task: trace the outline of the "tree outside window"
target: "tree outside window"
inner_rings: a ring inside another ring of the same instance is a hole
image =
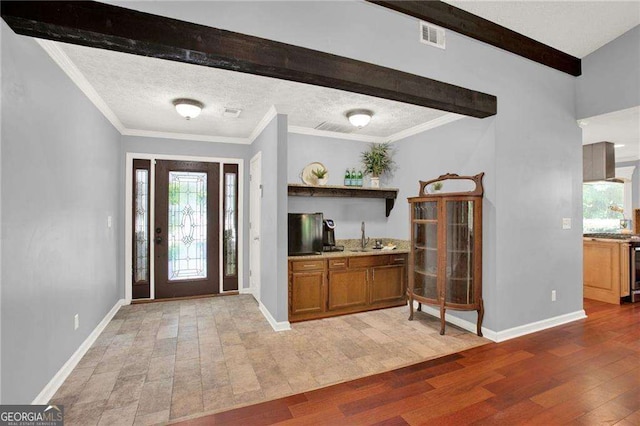
[[[618,211],[624,206],[624,184],[613,182],[596,182],[583,184],[583,233],[602,232],[617,232],[621,230],[620,220],[624,218],[624,214]]]

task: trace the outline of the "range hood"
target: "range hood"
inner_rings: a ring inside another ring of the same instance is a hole
[[[609,181],[620,182],[615,177],[615,154],[614,143],[610,142],[599,142],[588,145],[583,145],[583,182]]]

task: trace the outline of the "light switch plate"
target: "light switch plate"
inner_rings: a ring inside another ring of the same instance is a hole
[[[111,228],[112,226],[112,216],[108,216],[107,219],[107,224],[108,228]]]
[[[571,229],[572,225],[572,221],[571,218],[563,218],[562,221],[562,229],[565,230]]]

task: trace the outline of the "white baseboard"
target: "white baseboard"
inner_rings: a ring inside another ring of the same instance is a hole
[[[586,318],[586,314],[584,310],[580,310],[574,312],[526,324],[497,332],[488,328],[482,327],[483,338],[484,337],[495,342],[501,342],[564,324]],[[476,331],[476,324],[449,314],[445,312],[445,320],[450,323],[475,334]],[[440,313],[439,309],[423,304],[422,311],[431,315],[439,318]],[[417,307],[417,302],[414,301],[414,307]]]
[[[66,362],[33,401],[32,404],[37,405],[47,404],[56,392],[93,344],[107,325],[116,314],[120,307],[129,304],[123,299],[119,299],[113,307],[80,346]]]
[[[243,287],[239,289],[239,294],[253,294],[253,290],[250,287],[246,288]]]
[[[268,310],[263,304],[262,302],[259,302],[259,308],[261,312],[275,331],[284,331],[291,330],[290,324],[288,321],[278,322],[276,321]]]
[[[504,330],[497,333],[497,342],[501,342],[521,336],[550,328],[578,320],[587,318],[586,314],[584,310],[577,311],[550,318],[543,320],[530,323]]]
[[[476,323],[471,322],[452,315],[445,311],[445,321],[455,325],[463,329],[475,334],[477,330]],[[423,304],[422,307],[422,311],[438,318],[440,317],[440,310],[431,306]],[[483,338],[484,337],[490,340],[497,342],[497,333],[494,331],[484,327],[482,327]],[[414,309],[417,309],[418,303],[414,301]]]

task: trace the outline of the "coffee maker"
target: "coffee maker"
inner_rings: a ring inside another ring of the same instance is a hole
[[[335,236],[335,222],[331,219],[323,219],[323,251],[326,252],[343,251],[345,247],[336,245]]]

